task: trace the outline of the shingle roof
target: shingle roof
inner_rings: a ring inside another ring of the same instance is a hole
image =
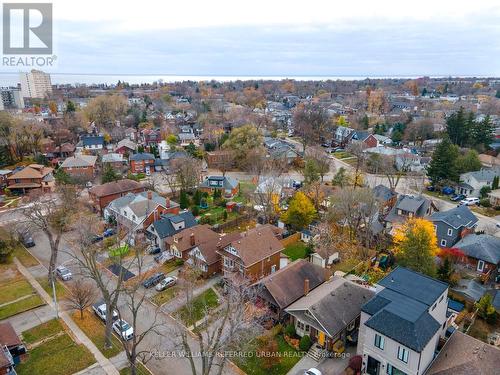
[[[92,187],[89,191],[92,194],[98,197],[100,197],[127,192],[137,189],[142,188],[142,185],[138,182],[128,179],[121,180],[115,181]]]
[[[460,176],[461,179],[465,179],[465,177],[470,176],[480,182],[491,182],[495,176],[499,176],[500,174],[500,168],[496,167],[495,168],[491,168],[487,169],[485,168],[478,171],[476,171],[465,173]]]
[[[82,144],[85,146],[104,144],[104,137],[102,136],[85,136],[81,138]]]
[[[403,195],[400,200],[396,203],[396,208],[399,209],[409,212],[417,212],[418,209],[425,203],[426,199],[420,196],[416,197],[413,196]]]
[[[97,159],[97,156],[91,155],[85,155],[81,154],[83,155],[76,155],[66,158],[61,165],[61,167],[65,168],[84,167],[94,167]]]
[[[290,306],[284,310],[302,320],[309,318],[312,325],[321,330],[326,332],[330,337],[334,337],[351,322],[357,318],[360,314],[362,306],[374,295],[374,291],[345,279],[338,277],[333,278],[317,287],[308,294],[290,305]],[[306,309],[314,319],[305,314]],[[319,328],[318,323],[321,325]]]
[[[200,185],[200,187],[209,188],[214,188],[217,186],[213,186],[209,184],[210,179],[211,180],[222,181],[223,183],[222,189],[233,189],[237,187],[239,182],[236,179],[229,176],[209,176],[208,178],[203,181]]]
[[[474,226],[478,222],[478,218],[474,215],[468,207],[464,205],[462,205],[447,211],[436,212],[432,214],[428,219],[433,222],[441,221],[457,229],[463,226],[470,228]]]
[[[155,160],[155,158],[153,154],[149,153],[136,153],[138,154],[134,154],[130,155],[129,160],[137,161],[146,160]]]
[[[452,335],[448,340],[435,360],[427,371],[427,375],[491,375],[499,373],[500,349],[480,341],[457,330]]]
[[[19,171],[14,173],[8,177],[8,180],[22,179],[33,178],[38,179],[36,178],[41,178],[53,172],[53,168],[46,167],[36,164],[32,164],[25,167]]]
[[[156,232],[161,239],[174,235],[176,233],[180,232],[173,227],[172,223],[179,223],[184,220],[184,228],[190,228],[198,224],[197,223],[192,213],[188,211],[175,215],[171,214],[163,215],[161,219],[154,222],[153,225]]]
[[[494,264],[498,264],[500,261],[500,239],[491,235],[485,234],[476,235],[474,234],[470,234],[459,241],[454,247],[458,248],[464,252],[468,256]]]
[[[254,285],[261,285],[271,295],[273,300],[282,310],[304,295],[304,291],[305,279],[309,280],[309,290],[312,290],[325,281],[325,271],[323,268],[313,264],[303,259],[298,259],[285,267],[259,281]]]
[[[372,189],[375,199],[383,201],[387,201],[393,197],[397,194],[389,188],[386,186],[381,184],[376,186]]]

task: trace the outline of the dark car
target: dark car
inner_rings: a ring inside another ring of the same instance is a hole
[[[455,193],[455,189],[451,187],[447,186],[445,186],[444,188],[443,186],[442,193],[445,195],[450,195]]]
[[[112,228],[111,228],[104,230],[103,237],[105,238],[109,237],[115,234],[116,234],[116,230]]]
[[[159,272],[149,277],[145,280],[144,279],[143,286],[146,288],[150,288],[154,286],[159,283],[159,282],[165,278],[165,274],[163,272]]]
[[[435,187],[433,186],[427,186],[426,190],[427,188],[427,190],[433,192],[431,191],[435,191]]]
[[[466,196],[462,194],[453,194],[452,196],[451,194],[450,200],[453,201],[460,201],[466,198]]]
[[[161,253],[161,248],[159,247],[151,247],[148,252],[151,255],[157,254]]]
[[[95,235],[91,237],[91,243],[94,243],[92,244],[99,242],[103,240],[103,236]]]
[[[34,247],[35,245],[35,243],[33,239],[29,233],[28,233],[21,235],[20,238],[21,243],[27,248]]]

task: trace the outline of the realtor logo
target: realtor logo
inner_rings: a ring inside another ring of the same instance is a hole
[[[33,54],[41,55],[52,54],[52,3],[3,3],[3,53],[20,55]]]

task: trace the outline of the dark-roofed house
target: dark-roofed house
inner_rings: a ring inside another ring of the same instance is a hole
[[[140,183],[129,179],[124,179],[122,180],[115,181],[92,187],[89,191],[89,195],[92,201],[95,210],[100,212],[101,215],[105,207],[112,201],[129,193],[138,193],[144,191],[145,189]]]
[[[239,190],[239,184],[238,180],[228,176],[208,176],[199,186],[200,190],[205,192],[212,193],[216,190],[221,191],[222,195],[227,198],[231,198],[238,194]]]
[[[326,280],[326,275],[325,270],[321,267],[313,264],[304,259],[298,259],[285,267],[266,277],[254,284],[258,289],[259,298],[266,303],[269,307],[278,317],[281,321],[284,315],[284,309],[297,300],[307,294],[321,284]]]
[[[385,214],[393,207],[397,200],[397,193],[388,187],[381,184],[376,186],[372,189],[373,195],[375,199],[378,203],[381,214]]]
[[[191,228],[198,224],[193,214],[189,211],[188,211],[178,213],[177,215],[171,214],[162,215],[160,219],[154,222],[148,227],[147,232],[148,237],[154,245],[160,247],[162,251],[166,250],[165,239],[185,229]]]
[[[103,136],[83,136],[82,138],[81,136],[81,141],[77,146],[77,148],[89,150],[103,150],[105,141]]]
[[[13,366],[19,364],[25,359],[27,351],[25,346],[22,342],[9,321],[4,323],[0,323],[0,374],[16,374],[13,370]]]
[[[499,273],[500,257],[500,239],[491,235],[485,234],[470,234],[455,244],[455,247],[461,250],[465,256],[462,261],[469,267],[480,273],[488,273],[491,278],[500,281]]]
[[[479,340],[459,331],[455,331],[448,340],[426,373],[426,375],[479,375],[500,374],[500,349]]]
[[[361,319],[357,352],[362,355],[363,361],[362,372],[373,375],[384,374],[403,374],[414,375],[423,374],[431,363],[440,338],[445,334],[447,318],[447,298],[448,288],[447,284],[424,275],[402,267],[398,267],[380,281],[377,286],[377,294],[362,307]]]
[[[309,335],[322,348],[328,351],[334,351],[338,344],[339,339],[343,348],[348,335],[354,332],[358,326],[361,312],[361,307],[371,299],[375,292],[368,288],[357,284],[342,277],[335,276],[314,289],[287,307],[285,311],[291,315],[296,332],[300,336]]]
[[[386,228],[390,230],[397,224],[404,223],[407,219],[415,217],[422,218],[429,215],[438,210],[432,201],[424,196],[400,195],[398,198],[396,203],[385,217],[384,219]]]
[[[155,156],[150,153],[136,153],[138,154],[133,154],[129,156],[130,165],[130,169],[131,173],[148,173],[153,171],[155,162]]]
[[[241,233],[240,237],[236,239],[219,251],[222,257],[224,277],[230,278],[234,276],[238,276],[255,282],[255,281],[279,270],[280,264],[280,254],[284,247],[277,237],[275,232],[272,227],[267,225],[258,227]]]
[[[466,205],[462,205],[447,211],[435,212],[428,219],[433,222],[438,240],[438,245],[442,247],[452,247],[462,238],[468,234],[473,233],[479,220],[477,218]]]

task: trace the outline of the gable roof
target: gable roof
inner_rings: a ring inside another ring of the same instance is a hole
[[[237,253],[246,268],[274,254],[283,250],[283,245],[276,237],[272,229],[267,226],[263,226],[241,233],[239,239],[232,241],[231,246],[236,249]]]
[[[72,156],[66,158],[61,165],[61,167],[65,168],[86,167],[94,167],[97,160],[97,156],[91,155],[87,155],[80,154]]]
[[[489,169],[484,168],[478,171],[468,172],[461,175],[460,176],[460,180],[470,177],[474,178],[475,180],[479,182],[483,182],[487,183],[492,181],[493,180],[495,176],[499,176],[500,174],[500,169],[499,167],[496,167],[492,168],[487,168]]]
[[[398,194],[386,186],[381,184],[376,186],[372,189],[373,193],[374,196],[376,200],[386,202]]]
[[[446,211],[436,212],[432,214],[428,219],[433,222],[441,221],[456,229],[464,226],[468,228],[472,228],[478,221],[478,219],[471,211],[467,206],[462,205]]]
[[[120,193],[127,192],[144,187],[138,182],[133,180],[127,179],[123,179],[121,180],[115,181],[92,187],[89,191],[92,194],[98,197],[102,197],[114,194],[118,194]]]
[[[222,181],[222,188],[225,189],[233,189],[237,187],[239,182],[236,179],[229,176],[208,176],[200,185],[200,187],[209,188],[214,188],[218,186],[214,186],[210,185],[209,181],[212,180],[218,181]]]
[[[51,168],[36,164],[32,164],[25,167],[19,171],[15,172],[7,178],[9,180],[22,179],[36,179],[43,178],[53,172],[53,168]]]
[[[303,259],[298,259],[285,267],[265,277],[253,285],[261,285],[266,292],[269,293],[275,303],[282,309],[288,306],[304,295],[304,291],[305,279],[309,280],[309,289],[312,290],[325,281],[325,270],[321,267],[313,264]]]
[[[499,367],[500,349],[476,339],[461,332],[456,330],[448,340],[426,373],[428,375],[478,375],[497,374]]]
[[[119,153],[110,153],[102,155],[102,163],[122,163],[124,159],[123,160],[123,155]]]
[[[155,158],[153,154],[149,153],[136,153],[138,154],[133,154],[129,156],[129,160],[133,161],[150,160],[155,160]]]
[[[118,149],[122,147],[125,147],[131,150],[135,150],[136,148],[136,144],[132,141],[126,138],[124,139],[123,139],[117,143],[116,149]]]
[[[170,245],[175,245],[176,248],[181,252],[192,249],[194,247],[204,242],[214,240],[218,240],[219,234],[212,230],[209,224],[204,224],[202,225],[197,225],[190,228],[187,228],[171,236],[166,238],[166,243]],[[191,244],[192,235],[194,235],[194,245]]]
[[[209,265],[214,263],[220,260],[220,255],[218,251],[222,248],[228,245],[230,242],[239,237],[239,233],[234,232],[223,235],[218,234],[218,238],[214,237],[202,242],[197,246],[206,262]]]
[[[466,236],[457,243],[456,243],[454,247],[458,248],[464,252],[468,256],[494,264],[500,263],[500,239],[491,235],[485,234],[471,234]]]
[[[158,220],[153,223],[153,226],[156,232],[161,239],[171,236],[179,232],[184,229],[194,227],[197,223],[196,219],[190,211],[186,211],[178,214],[179,215],[170,214],[162,215],[161,219]],[[172,224],[182,222],[180,221],[184,221],[184,228],[180,230],[176,230]]]
[[[102,136],[83,136],[81,139],[83,146],[99,145],[99,144],[103,145],[104,143],[104,137]]]
[[[289,306],[284,310],[302,321],[306,321],[318,329],[327,333],[330,337],[334,337],[343,329],[360,315],[362,306],[374,295],[374,291],[343,278],[335,276],[319,286],[306,295],[296,301]]]

